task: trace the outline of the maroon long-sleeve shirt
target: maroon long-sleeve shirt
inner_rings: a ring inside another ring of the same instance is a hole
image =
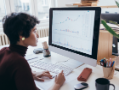
[[[24,57],[27,49],[27,47],[25,47],[18,45],[10,45],[10,47],[6,47],[0,50],[0,90],[37,90],[32,76],[31,70],[29,65]]]

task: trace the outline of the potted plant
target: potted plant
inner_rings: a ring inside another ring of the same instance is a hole
[[[119,38],[119,35],[109,26],[107,24],[105,20],[101,20],[101,22],[104,26],[107,31],[111,33],[111,34],[117,38]],[[119,26],[117,22],[111,21],[110,22],[112,23],[118,26]],[[119,3],[115,0],[116,3],[119,8]]]

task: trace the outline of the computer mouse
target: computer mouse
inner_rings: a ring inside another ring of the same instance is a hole
[[[74,86],[75,90],[80,90],[84,89],[88,87],[88,84],[86,83],[80,83],[78,84],[77,84]]]
[[[80,83],[83,85],[88,87],[88,84],[86,83]]]
[[[43,51],[43,49],[41,48],[36,48],[38,49],[34,49],[33,52],[36,54],[42,53]]]

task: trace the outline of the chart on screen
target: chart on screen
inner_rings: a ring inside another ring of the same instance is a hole
[[[67,10],[63,11],[59,11],[55,10],[54,12],[53,10],[53,16],[52,33],[52,44],[58,45],[66,48],[78,51],[91,55],[92,53],[92,45],[94,25],[94,21],[95,11],[91,10],[91,11],[84,10],[80,11],[76,10],[77,11],[69,11]]]

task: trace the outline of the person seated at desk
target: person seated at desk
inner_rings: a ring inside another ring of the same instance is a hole
[[[29,65],[24,57],[27,50],[27,48],[30,44],[32,46],[36,46],[37,44],[38,39],[37,38],[39,37],[37,33],[36,32],[36,24],[40,23],[39,22],[35,17],[28,14],[22,13],[12,13],[12,14],[5,16],[2,21],[3,23],[3,28],[4,32],[7,36],[8,37],[10,42],[10,46],[9,47],[5,47],[0,50],[0,90],[37,90],[36,86],[34,82],[33,78],[36,79],[44,81],[40,78],[43,76],[46,76],[52,79],[52,75],[47,71],[41,72],[42,73],[37,72],[33,73],[31,70]],[[50,90],[60,90],[58,89],[62,86],[63,82],[64,84],[65,78],[62,70],[61,74],[60,72],[55,79],[55,83],[54,84],[51,88]]]

